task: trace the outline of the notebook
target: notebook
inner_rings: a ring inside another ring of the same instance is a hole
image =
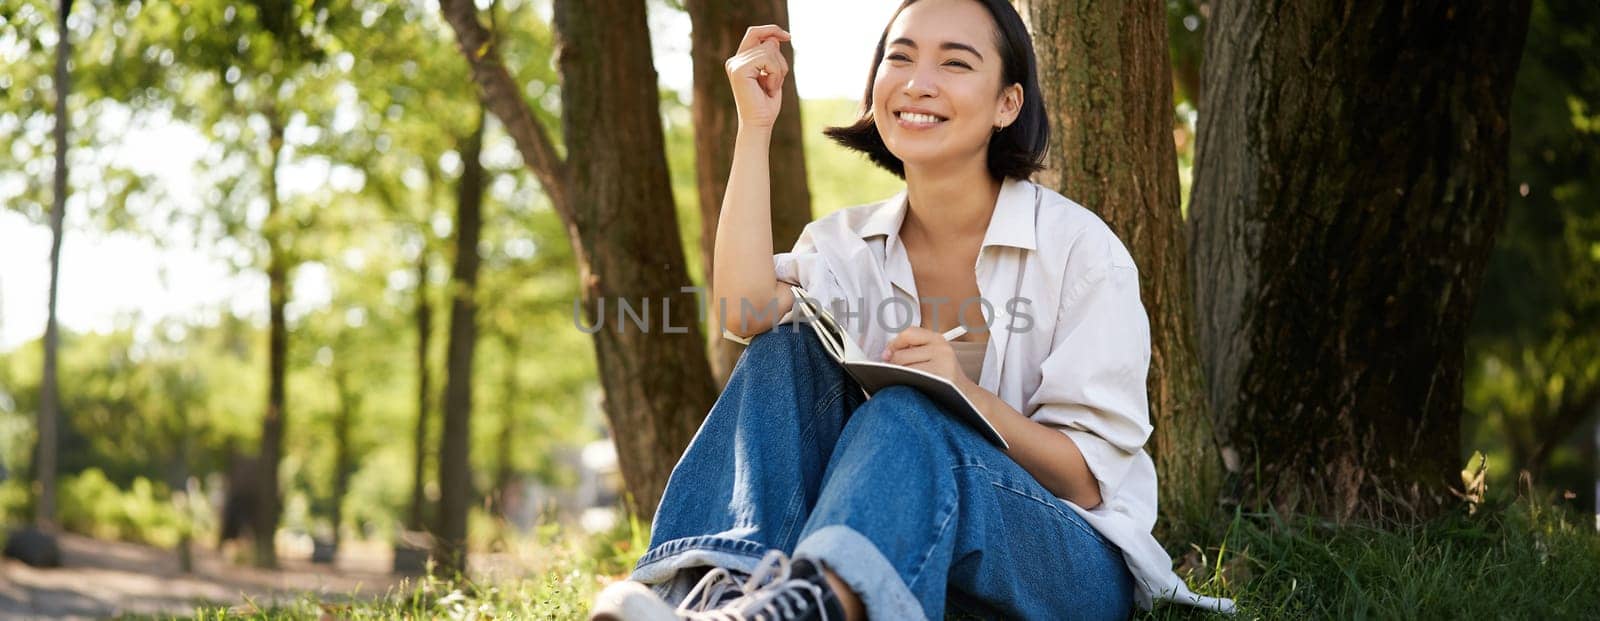
[[[1004,450],[1010,447],[987,420],[982,417],[977,408],[950,380],[924,371],[878,360],[866,354],[825,308],[801,287],[791,286],[796,308],[800,311],[802,320],[809,325],[825,349],[859,385],[867,397],[886,387],[897,385],[910,386],[919,390],[936,403],[947,413],[970,425],[986,438]]]

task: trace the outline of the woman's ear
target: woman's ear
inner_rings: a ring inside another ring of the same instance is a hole
[[[999,128],[1007,127],[1016,121],[1020,113],[1024,99],[1024,93],[1021,85],[1013,83],[1002,90],[999,97],[994,127]]]

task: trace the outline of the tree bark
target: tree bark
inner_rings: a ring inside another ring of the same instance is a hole
[[[452,578],[464,575],[466,568],[466,527],[473,490],[469,456],[471,432],[473,361],[477,335],[475,298],[480,261],[478,249],[482,223],[482,207],[485,178],[481,155],[485,118],[480,117],[475,131],[461,143],[460,152],[463,169],[458,184],[455,255],[450,288],[451,308],[447,362],[447,371],[438,477],[441,493],[436,544],[437,573]]]
[[[1152,357],[1147,381],[1153,432],[1150,450],[1159,471],[1161,523],[1165,532],[1177,532],[1184,524],[1202,524],[1213,510],[1222,467],[1215,445],[1193,336],[1191,299],[1172,130],[1173,109],[1164,5],[1156,0],[1040,2],[1023,2],[1035,34],[1043,93],[1052,125],[1047,177],[1057,190],[1096,211],[1128,246],[1140,269],[1141,296],[1150,318]]]
[[[57,93],[53,134],[55,145],[55,165],[52,206],[50,217],[52,240],[49,261],[49,285],[47,305],[47,321],[43,344],[44,356],[42,373],[37,445],[34,457],[34,473],[38,487],[34,518],[35,526],[46,529],[54,527],[56,518],[56,481],[59,443],[58,432],[59,413],[58,366],[59,337],[57,315],[61,247],[63,238],[68,176],[67,160],[69,123],[67,102],[70,91],[70,75],[67,65],[71,55],[70,34],[67,23],[73,0],[60,0],[57,23],[59,35],[54,77]]]
[[[470,0],[441,0],[441,9],[454,30],[487,105],[505,125],[566,224],[579,268],[582,313],[591,326],[607,413],[633,510],[647,521],[652,516],[670,472],[715,398],[701,330],[694,316],[697,300],[684,290],[689,284],[666,167],[656,82],[643,0],[557,1],[555,8],[568,162],[554,159],[544,129],[535,121]],[[607,307],[615,314],[624,299],[636,310],[646,303],[649,328],[598,323]]]
[[[1509,101],[1528,22],[1528,0],[1460,4],[1439,0],[1353,4],[1328,0],[1282,3],[1255,0],[1217,4],[1207,27],[1204,78],[1208,105],[1202,106],[1192,207],[1192,254],[1202,356],[1226,454],[1238,454],[1243,502],[1338,517],[1423,517],[1447,503],[1446,484],[1458,481],[1464,337],[1486,260],[1505,213]]]
[[[425,473],[431,406],[431,372],[428,356],[431,342],[432,320],[432,308],[428,298],[428,265],[427,232],[421,233],[422,245],[417,258],[417,286],[414,316],[418,335],[416,358],[418,383],[417,404],[417,420],[414,436],[413,450],[414,458],[410,508],[408,514],[407,528],[413,531],[422,531],[425,527]]]
[[[277,176],[280,168],[284,136],[284,122],[274,108],[266,111],[269,127],[269,165],[266,177],[268,212],[263,227],[263,236],[268,247],[269,319],[269,381],[267,409],[262,423],[259,466],[261,482],[253,532],[255,547],[255,563],[261,567],[276,567],[275,534],[281,509],[281,500],[278,469],[282,458],[286,424],[286,362],[288,337],[285,310],[289,294],[288,274],[291,260],[283,247],[282,230],[283,215]]]
[[[770,24],[788,28],[787,0],[753,0],[745,2],[723,2],[712,0],[688,0],[685,4],[692,23],[693,94],[692,109],[695,140],[697,189],[700,203],[700,249],[707,289],[713,281],[713,248],[738,125],[737,111],[723,63],[734,54],[748,27]],[[794,74],[790,75],[783,85],[783,111],[773,129],[771,144],[771,197],[773,249],[789,250],[812,216],[803,147],[800,101]],[[744,347],[723,337],[715,313],[707,313],[708,345],[716,386],[723,386]],[[716,298],[709,290],[706,300]]]

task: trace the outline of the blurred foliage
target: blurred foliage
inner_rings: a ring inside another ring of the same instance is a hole
[[[165,484],[140,476],[124,487],[114,484],[100,469],[91,467],[60,479],[58,517],[61,526],[69,530],[105,539],[129,541],[172,549],[186,536],[195,539],[207,539],[214,527],[214,520],[204,508],[204,499],[188,497],[186,492],[172,493]],[[12,479],[0,483],[0,524],[23,522],[31,515],[32,508],[30,496],[22,480]]]
[[[1200,83],[1200,69],[1203,65],[1204,47],[1204,25],[1211,10],[1210,3],[1204,0],[1166,0],[1170,60],[1173,72],[1175,104],[1188,104],[1190,109],[1198,108],[1200,96],[1198,92]]]
[[[100,229],[138,230],[165,196],[149,175],[115,165],[109,151],[91,148],[116,141],[131,119],[115,105],[114,97],[124,91],[123,85],[145,76],[127,70],[124,54],[138,56],[117,37],[126,32],[120,1],[84,0],[75,3],[69,26],[73,53],[69,61],[70,81],[68,141],[72,146],[68,159],[69,179],[69,222],[84,222]],[[54,107],[58,95],[53,75],[59,38],[56,3],[48,0],[9,0],[0,3],[0,82],[0,157],[7,157],[17,165],[0,167],[0,208],[19,212],[33,222],[44,223],[52,201],[55,148],[52,132],[55,126]]]
[[[1556,490],[1574,490],[1570,500],[1584,507],[1594,507],[1593,484],[1600,475],[1595,458],[1595,423],[1600,410],[1600,62],[1600,4],[1585,0],[1536,0],[1513,101],[1509,205],[1506,224],[1491,257],[1468,343],[1465,454],[1474,448],[1491,449],[1491,482],[1505,485],[1523,468],[1535,473],[1535,481]]]
[[[136,477],[126,493],[109,481],[98,468],[89,468],[74,476],[63,479],[61,486],[59,518],[64,528],[106,539],[117,539],[140,542],[167,548],[175,547],[190,526],[185,515],[171,499],[167,489],[143,477]]]

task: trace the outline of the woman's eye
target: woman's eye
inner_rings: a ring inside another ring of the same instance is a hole
[[[965,69],[971,69],[970,65],[962,61],[956,60],[946,61],[945,65],[950,66],[957,67]]]
[[[899,53],[893,53],[886,57],[887,60],[894,61],[903,62],[909,60],[909,58],[903,54]]]

